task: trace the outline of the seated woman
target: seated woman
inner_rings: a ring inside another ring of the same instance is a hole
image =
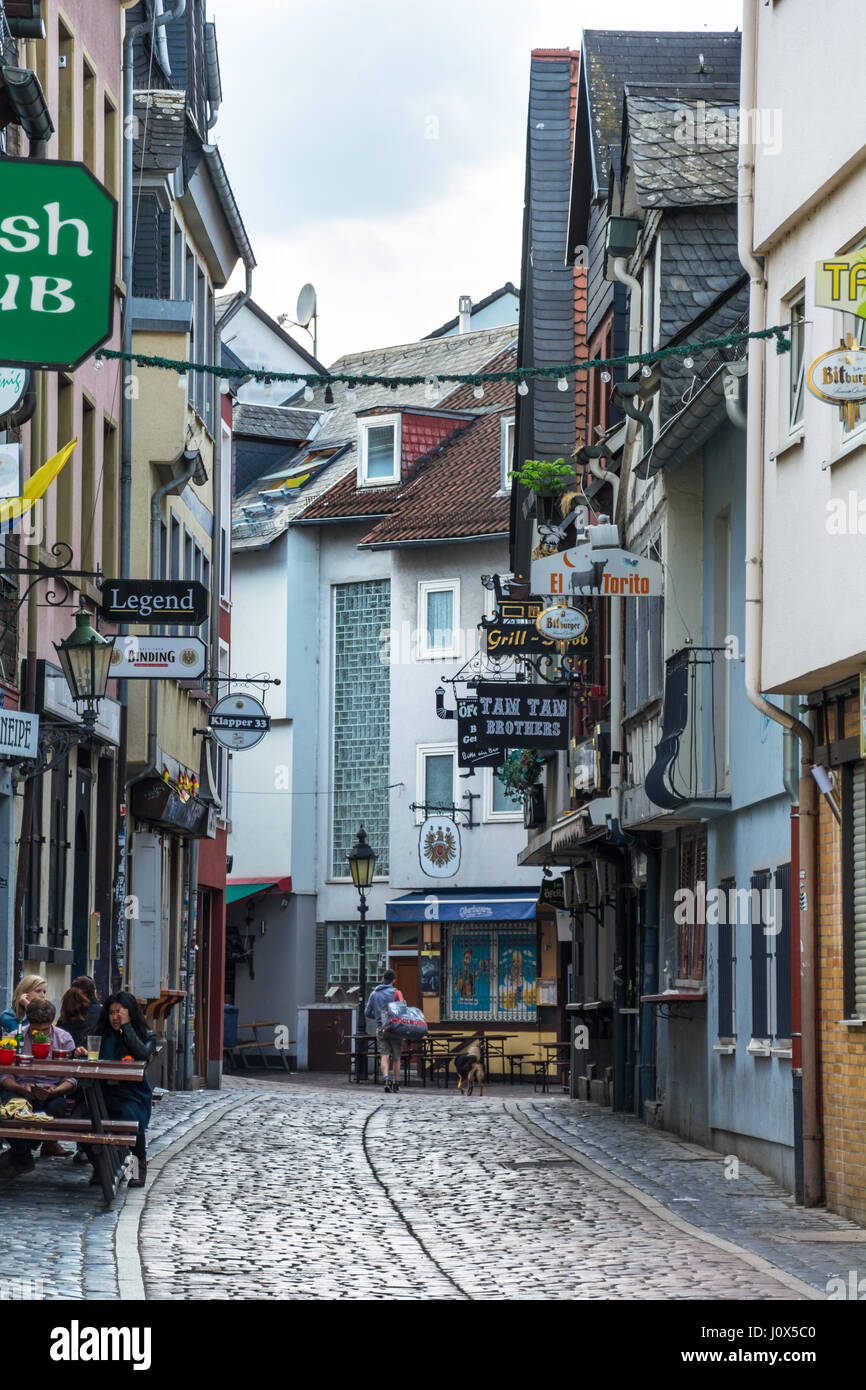
[[[32,1075],[29,1068],[20,1081],[10,1076],[0,1078],[0,1086],[6,1100],[11,1095],[23,1097],[31,1103],[35,1111],[44,1111],[54,1118],[65,1117],[67,1097],[76,1088],[73,1078],[55,1079]],[[31,998],[26,1010],[27,1026],[23,1032],[22,1055],[32,1057],[32,1031],[43,1032],[48,1035],[52,1050],[63,1050],[72,1053],[74,1046],[72,1037],[63,1029],[53,1026],[55,1011],[54,1005],[43,997]],[[34,1167],[32,1152],[38,1141],[14,1140],[10,1140],[12,1166],[24,1172]],[[45,1140],[42,1145],[42,1156],[67,1156],[68,1151],[54,1141]]]
[[[19,1024],[23,1022],[26,1008],[32,998],[45,998],[47,991],[47,981],[39,975],[24,975],[14,990],[10,1005],[0,1016],[0,1026],[6,1034],[17,1032]]]
[[[120,1061],[125,1057],[131,1057],[138,1061],[147,1061],[153,1055],[156,1044],[155,1035],[149,1030],[137,1000],[129,993],[122,991],[109,995],[102,1010],[97,1031],[102,1035],[100,1058]],[[137,1176],[129,1182],[129,1187],[144,1187],[147,1172],[145,1133],[152,1112],[152,1091],[146,1077],[140,1081],[134,1080],[106,1084],[104,1091],[106,1108],[111,1118],[138,1120],[138,1132],[133,1152],[137,1160]]]
[[[59,1022],[72,1038],[76,1049],[81,1049],[86,1052],[85,1043],[87,1037],[95,1034],[101,1009],[88,996],[84,991],[73,984],[65,993],[61,1001]],[[96,1017],[92,1016],[95,1007]]]
[[[96,984],[92,978],[87,976],[79,976],[72,980],[70,988],[81,990],[89,999],[89,1009],[85,1022],[84,1037],[95,1034],[98,1027],[101,1010]]]

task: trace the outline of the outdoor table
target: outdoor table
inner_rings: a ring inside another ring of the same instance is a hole
[[[541,1074],[542,1090],[547,1093],[548,1087],[548,1068],[552,1062],[557,1068],[557,1072],[566,1073],[570,1066],[570,1053],[572,1045],[571,1040],[557,1040],[559,1041],[536,1044],[547,1052],[545,1058],[534,1063],[536,1071],[536,1084]],[[567,1056],[568,1060],[560,1062],[559,1054],[562,1049],[568,1049]]]
[[[448,1084],[449,1067],[452,1059],[451,1054],[452,1048],[455,1044],[465,1040],[465,1033],[442,1032],[434,1033],[430,1032],[427,1036],[427,1041],[429,1049],[427,1058],[430,1070],[430,1080],[434,1079],[436,1067],[442,1065],[447,1090]]]
[[[370,1068],[369,1064],[372,1060],[372,1078],[375,1082],[377,1076],[378,1042],[376,1035],[364,1032],[348,1034],[345,1039],[348,1044],[348,1079],[351,1084],[353,1078],[357,1084],[362,1080],[360,1073],[362,1069],[359,1065],[361,1058],[365,1059],[367,1075],[364,1079],[369,1079]]]
[[[491,1060],[498,1060],[502,1062],[501,1076],[504,1082],[505,1076],[505,1042],[521,1036],[514,1033],[485,1033],[483,1039],[485,1058],[485,1069],[488,1080],[492,1079]],[[512,1081],[513,1079],[513,1067],[512,1069]]]
[[[92,1146],[94,1163],[106,1202],[109,1206],[116,1192],[124,1165],[117,1151],[118,1136],[108,1136],[104,1125],[109,1119],[103,1088],[105,1083],[143,1080],[147,1064],[144,1060],[125,1063],[105,1059],[94,1061],[72,1058],[67,1060],[36,1059],[24,1064],[0,1065],[0,1078],[11,1075],[22,1085],[29,1085],[28,1074],[39,1078],[74,1079],[80,1085],[93,1134],[103,1137],[103,1141]],[[46,1140],[51,1140],[53,1129],[63,1129],[63,1120],[39,1124]],[[87,1134],[83,1132],[79,1141],[86,1144]],[[5,1093],[5,1099],[11,1099],[11,1093]]]

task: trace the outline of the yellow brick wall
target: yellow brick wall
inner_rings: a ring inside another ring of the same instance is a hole
[[[827,1205],[850,1219],[866,1222],[866,1030],[841,1027],[844,1009],[842,942],[841,836],[839,827],[822,796],[819,801],[817,913],[819,1019],[818,1024],[823,1112],[825,1176]],[[858,733],[857,699],[846,702],[844,733],[847,738]]]

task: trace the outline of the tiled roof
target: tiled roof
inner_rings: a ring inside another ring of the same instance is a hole
[[[519,298],[519,289],[510,282],[506,282],[503,286],[493,292],[478,302],[473,302],[471,308],[471,314],[481,311],[505,295],[510,294]],[[451,319],[428,335],[428,338],[435,338],[449,333],[459,325],[459,315]]]
[[[185,91],[167,90],[155,90],[146,92],[136,92],[134,98],[134,126],[133,163],[135,171],[173,171],[180,166],[184,155],[186,95]]]
[[[738,129],[738,94],[736,86],[697,89],[691,86],[677,89],[627,88],[626,107],[631,159],[638,201],[644,208],[736,203],[737,191]]]
[[[284,441],[302,441],[309,438],[321,418],[321,412],[296,408],[246,403],[240,403],[235,407],[233,425],[234,435],[246,435]]]
[[[584,73],[589,101],[591,141],[597,188],[606,188],[609,169],[609,146],[619,145],[624,87],[628,84],[665,85],[678,82],[712,85],[739,82],[740,58],[740,32],[680,31],[653,32],[586,30],[583,35]]]

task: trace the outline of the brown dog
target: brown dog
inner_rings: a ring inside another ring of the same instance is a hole
[[[468,1047],[459,1051],[454,1058],[455,1069],[458,1076],[458,1090],[469,1096],[473,1093],[474,1085],[478,1084],[479,1094],[483,1096],[483,1084],[485,1077],[481,1045],[477,1040],[473,1040]]]

